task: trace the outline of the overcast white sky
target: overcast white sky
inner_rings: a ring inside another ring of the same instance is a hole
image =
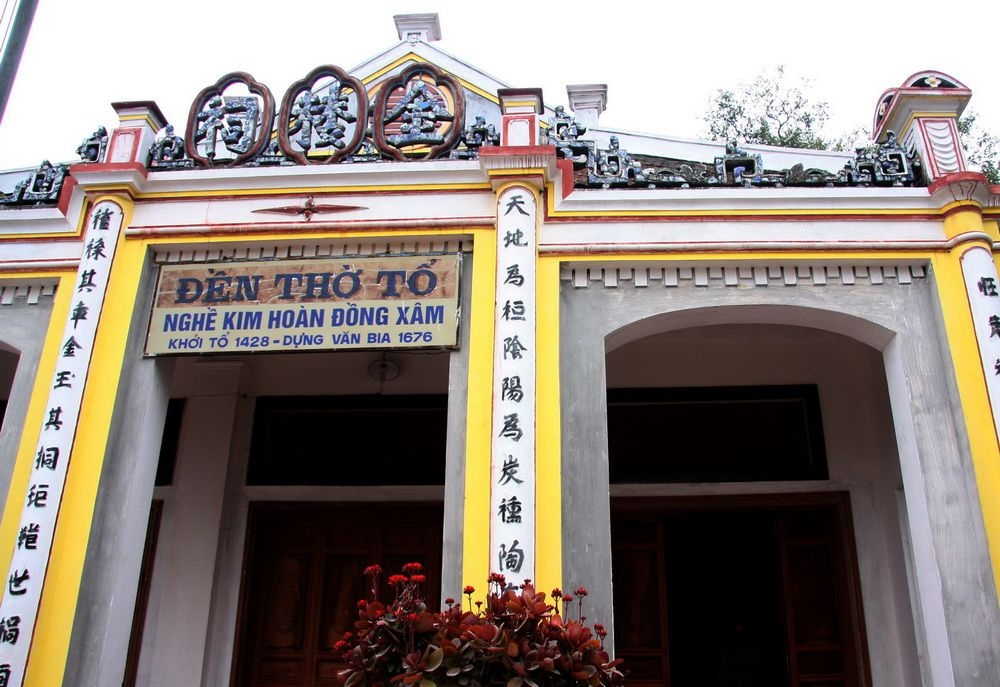
[[[350,69],[399,41],[392,17],[399,13],[439,12],[443,38],[436,46],[515,87],[542,87],[547,105],[566,104],[566,84],[607,83],[610,91],[601,126],[691,138],[704,137],[703,115],[714,90],[751,80],[759,71],[784,64],[789,75],[810,77],[815,98],[828,101],[832,114],[828,135],[870,125],[878,95],[919,70],[936,69],[952,75],[974,90],[971,107],[992,132],[1000,136],[1000,2],[953,3],[883,0],[730,2],[723,0],[678,3],[663,1],[597,2],[417,0],[289,0],[282,2],[195,0],[41,0],[0,130],[0,169],[37,165],[43,159],[75,162],[77,145],[101,124],[113,129],[117,121],[110,102],[152,99],[180,130],[193,98],[203,88],[230,71],[246,71],[269,86],[278,101],[290,84],[324,63]]]

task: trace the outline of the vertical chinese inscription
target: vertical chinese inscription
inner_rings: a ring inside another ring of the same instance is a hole
[[[84,250],[75,280],[60,287],[74,289],[60,344],[47,402],[40,418],[40,429],[27,489],[23,499],[21,519],[0,608],[0,685],[22,685],[57,520],[83,396],[83,381],[87,378],[98,322],[106,291],[111,263],[117,243],[122,220],[122,210],[114,203],[102,202],[93,207],[88,218],[83,239]]]
[[[1000,283],[992,254],[984,248],[977,247],[966,252],[962,257],[962,268],[985,379],[993,414],[995,432],[1000,432]]]
[[[535,336],[536,328],[535,283],[536,250],[535,245],[537,205],[535,195],[529,188],[513,186],[500,193],[497,210],[497,272],[494,353],[492,458],[491,463],[491,570],[505,574],[513,584],[524,578],[534,578],[535,556],[534,546],[535,506]]]

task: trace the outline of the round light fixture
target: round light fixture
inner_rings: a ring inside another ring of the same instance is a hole
[[[381,358],[370,363],[367,368],[368,375],[373,379],[381,382],[390,381],[394,379],[399,375],[400,371],[398,364],[385,358]]]

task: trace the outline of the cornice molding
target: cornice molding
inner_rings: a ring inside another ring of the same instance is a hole
[[[894,264],[889,263],[847,264],[735,263],[731,262],[695,265],[633,263],[624,266],[611,263],[568,263],[561,268],[560,278],[577,289],[595,286],[602,288],[688,288],[718,286],[739,288],[777,286],[819,286],[836,285],[853,286],[861,284],[880,286],[893,281],[901,285],[908,285],[926,276],[926,268],[924,263]]]

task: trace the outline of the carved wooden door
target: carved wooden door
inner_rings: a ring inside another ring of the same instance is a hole
[[[612,522],[616,655],[625,659],[630,687],[858,687],[868,685],[860,603],[850,540],[843,528],[842,509],[836,505],[724,509],[687,504],[687,510],[617,511]]]
[[[399,506],[354,505],[349,507],[276,505],[258,505],[251,510],[239,637],[232,684],[239,687],[318,687],[338,685],[336,673],[342,666],[335,660],[331,647],[351,627],[356,617],[357,601],[365,596],[363,568],[375,562],[389,572],[398,572],[405,562],[420,561],[426,566],[429,606],[439,606],[442,513],[439,505]]]

